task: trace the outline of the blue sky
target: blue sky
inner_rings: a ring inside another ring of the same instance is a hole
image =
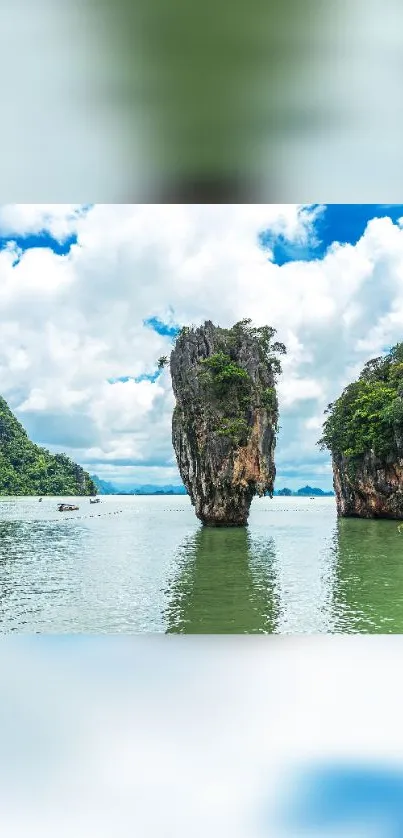
[[[171,339],[173,344],[179,332],[181,327],[175,324],[165,323],[158,317],[151,317],[143,321],[143,325],[154,330],[159,335]],[[163,372],[157,368],[153,372],[147,373],[143,373],[135,377],[128,375],[119,376],[113,379],[109,379],[109,383],[113,384],[118,382],[125,383],[129,381],[134,381],[137,383],[144,381],[149,381],[153,384]]]
[[[179,327],[209,320],[228,327],[243,317],[274,326],[288,350],[279,384],[280,430],[276,452],[277,487],[298,488],[306,483],[330,490],[332,479],[329,457],[317,448],[325,408],[368,360],[401,339],[403,329],[402,232],[398,223],[403,205],[339,205],[171,206],[151,205],[13,205],[0,207],[0,269],[2,296],[2,336],[0,340],[0,390],[36,442],[65,452],[103,478],[124,485],[139,483],[173,484],[180,481],[172,449],[170,427],[173,404],[169,370],[157,371],[158,357],[169,354]]]
[[[369,221],[375,218],[390,217],[395,223],[403,214],[403,205],[375,204],[330,204],[328,205],[307,205],[318,212],[306,242],[292,241],[283,234],[278,234],[269,230],[257,230],[257,239],[263,247],[269,247],[273,254],[272,259],[279,266],[292,261],[306,261],[323,258],[329,248],[335,243],[355,245],[362,236]],[[46,230],[41,230],[36,233],[19,234],[11,236],[0,236],[0,250],[9,247],[13,242],[21,253],[34,248],[49,248],[57,255],[67,255],[73,245],[77,244],[77,234],[73,233],[57,238]],[[158,334],[174,338],[180,326],[174,323],[164,323],[158,316],[151,316],[143,321],[144,325],[154,329]]]
[[[21,254],[34,248],[49,249],[55,254],[64,256],[68,254],[72,246],[77,243],[77,238],[76,234],[69,235],[66,239],[59,240],[45,231],[33,235],[28,233],[26,236],[20,235],[11,237],[0,236],[0,250],[6,249],[14,244]]]
[[[258,234],[262,247],[268,246],[273,253],[273,261],[280,266],[291,261],[322,259],[325,255],[327,250],[335,243],[356,245],[363,234],[368,222],[374,218],[388,216],[395,222],[403,215],[403,205],[363,204],[331,204],[327,205],[314,205],[319,211],[308,240],[304,242],[291,242],[282,235],[277,236],[269,231],[263,231]]]

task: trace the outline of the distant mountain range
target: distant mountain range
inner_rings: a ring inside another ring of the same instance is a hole
[[[91,479],[96,486],[99,495],[182,495],[186,495],[187,491],[183,485],[172,485],[174,484],[160,486],[152,484],[134,484],[129,487],[125,487],[119,486],[101,479],[96,475],[91,475]],[[274,492],[274,496],[332,496],[335,494],[331,491],[327,492],[315,487],[306,486],[295,491],[285,488]]]
[[[187,494],[185,487],[180,485],[165,485],[161,486],[153,484],[135,484],[123,487],[100,479],[97,475],[93,475],[92,479],[98,490],[98,494],[138,495],[183,495]]]
[[[320,488],[308,486],[301,488],[296,491],[293,491],[287,488],[284,488],[278,491],[275,491],[274,494],[278,496],[334,496],[334,491],[325,491]]]

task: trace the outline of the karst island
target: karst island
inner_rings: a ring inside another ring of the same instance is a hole
[[[0,397],[0,495],[53,495],[70,496],[93,495],[97,494],[97,487],[88,473],[64,454],[52,454],[48,450],[33,443],[28,437],[27,433],[10,409],[4,398]]]
[[[344,517],[381,518],[403,519],[403,343],[398,343],[384,356],[372,359],[364,367],[357,381],[350,383],[336,401],[327,407],[327,416],[319,445],[330,450],[332,457],[333,479],[338,515]]]
[[[199,519],[207,526],[243,526],[247,524],[252,497],[268,494],[272,497],[275,475],[274,454],[278,424],[278,404],[275,384],[281,368],[278,356],[285,353],[285,345],[273,340],[276,330],[268,326],[254,328],[250,320],[243,320],[229,328],[221,328],[208,321],[198,328],[183,328],[178,336],[169,361],[174,395],[176,400],[172,421],[172,439],[180,474]],[[163,366],[168,360],[164,358],[159,360]]]

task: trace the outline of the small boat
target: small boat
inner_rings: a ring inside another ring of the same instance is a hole
[[[96,503],[100,503],[100,498],[98,497],[91,498],[90,496],[90,503],[92,504]]]
[[[38,502],[42,502],[43,498],[41,497],[40,497]]]
[[[58,506],[58,510],[59,512],[70,511],[75,511],[79,509],[80,508],[76,505],[64,503],[60,503]]]

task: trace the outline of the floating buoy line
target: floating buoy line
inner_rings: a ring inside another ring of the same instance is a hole
[[[116,511],[104,513],[94,513],[87,515],[83,515],[79,516],[75,515],[72,515],[68,517],[47,518],[35,519],[14,519],[10,518],[6,519],[1,519],[1,523],[11,522],[16,521],[19,523],[27,524],[36,523],[53,523],[56,521],[61,523],[71,521],[82,520],[90,518],[103,517],[120,514],[124,510],[116,510]]]
[[[0,519],[2,523],[15,521],[26,524],[35,523],[49,523],[57,521],[59,522],[80,521],[92,518],[111,516],[118,515],[124,512],[128,512],[132,513],[133,509],[126,508],[126,510],[120,509],[109,512],[91,513],[84,515],[80,515],[72,514],[62,518],[61,517],[33,519],[26,519],[4,518]],[[253,512],[257,511],[264,513],[275,511],[276,512],[290,512],[290,507],[276,507],[269,506],[265,508],[261,508],[254,507]],[[164,508],[160,511],[172,513],[193,511],[190,505],[189,507],[171,508],[173,507]],[[293,513],[302,513],[311,511],[312,506],[291,509]],[[398,528],[399,533],[403,534],[403,523]],[[137,507],[136,513],[141,512]]]
[[[120,514],[124,510],[117,510],[112,512],[98,513],[92,513],[92,514],[77,516],[79,515],[72,515],[68,517],[60,519],[59,518],[55,519],[47,519],[48,521],[59,520],[64,520],[62,521],[71,520],[82,520],[90,518],[103,517]],[[37,523],[38,522],[44,519],[37,519]]]

